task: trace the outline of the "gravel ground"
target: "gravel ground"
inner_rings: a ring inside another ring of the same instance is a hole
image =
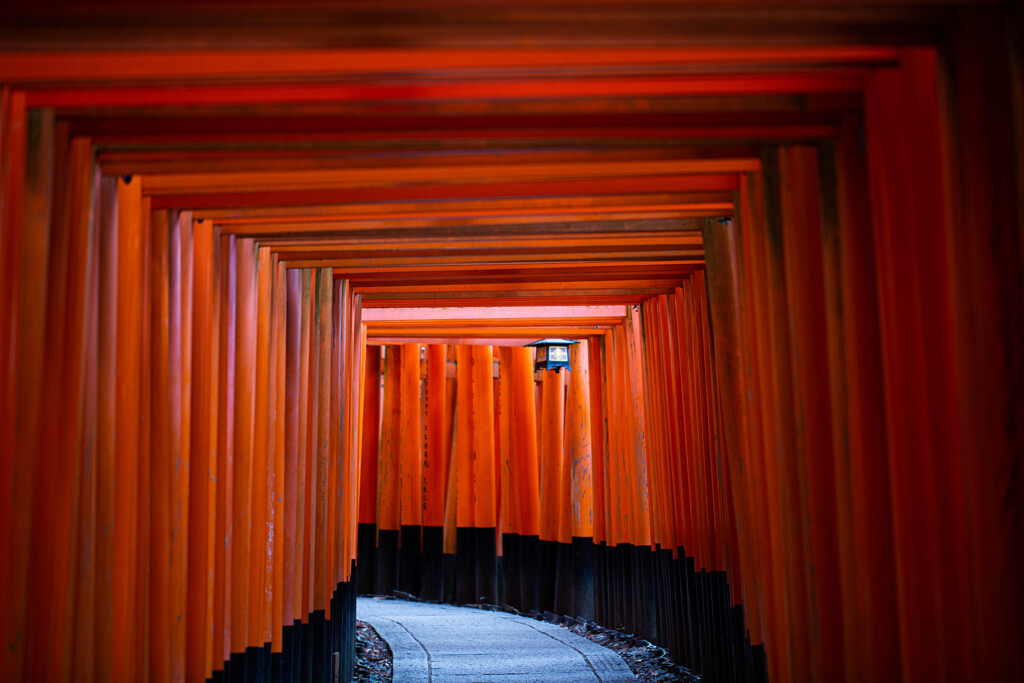
[[[390,683],[392,679],[392,653],[387,644],[368,623],[357,619],[356,626],[356,645],[357,659],[353,681],[363,683]]]
[[[663,649],[643,640],[583,620],[557,616],[551,613],[525,615],[555,623],[593,642],[613,650],[626,662],[640,683],[701,683],[700,676],[672,662]],[[357,619],[357,660],[354,681],[362,683],[390,683],[392,679],[392,653],[387,645],[370,625]],[[489,610],[501,609],[492,605],[466,605]],[[516,611],[510,608],[504,608],[509,611]],[[403,598],[412,598],[403,594]]]
[[[703,679],[689,670],[670,661],[664,649],[651,644],[647,641],[632,638],[589,622],[578,620],[568,624],[564,618],[559,624],[563,627],[593,642],[614,650],[626,663],[641,683],[666,683],[671,682],[698,683]]]

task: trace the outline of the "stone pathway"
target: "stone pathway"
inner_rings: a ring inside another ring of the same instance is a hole
[[[512,683],[585,683],[635,681],[633,674],[617,654],[555,625],[501,612],[401,600],[359,597],[357,603],[357,617],[371,624],[393,651],[393,683]]]

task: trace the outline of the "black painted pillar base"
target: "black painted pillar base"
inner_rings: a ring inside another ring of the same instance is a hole
[[[536,569],[537,575],[537,609],[542,612],[546,611],[551,612],[555,611],[555,585],[557,574],[557,558],[558,554],[556,541],[538,540],[538,548]]]
[[[540,598],[539,587],[541,583],[550,581],[552,577],[542,574],[540,563],[540,541],[536,535],[519,536],[518,543],[520,575],[519,579],[520,595],[518,604],[511,603],[523,611],[540,610]]]
[[[459,528],[457,532],[457,541],[455,575],[455,601],[459,604],[495,603],[498,598],[496,568],[496,531],[492,528]]]
[[[318,610],[309,615],[307,622],[297,621],[284,627],[282,634],[282,652],[273,652],[270,643],[247,648],[244,652],[232,654],[220,669],[214,671],[209,680],[218,683],[299,683],[330,683],[333,677],[335,652],[339,654],[341,681],[352,680],[355,660],[356,578],[351,581],[338,583],[330,599],[331,619],[326,619],[326,610]]]
[[[376,525],[371,523],[362,523],[358,525],[357,548],[357,564],[360,569],[357,581],[358,590],[359,594],[374,594],[377,559],[377,540]]]
[[[421,565],[422,561],[421,532],[421,526],[402,526],[400,530],[400,536],[398,552],[398,573],[396,589],[412,595],[418,595],[421,588]]]
[[[444,594],[444,570],[443,527],[424,526],[422,530],[422,575],[419,596],[426,600],[435,601],[442,601]]]
[[[593,620],[595,616],[595,565],[594,558],[595,550],[593,540],[589,538],[573,537],[572,542],[573,574],[573,604],[571,614],[587,620]]]
[[[381,595],[389,595],[397,588],[399,532],[395,530],[378,530],[377,537],[376,562],[376,574],[374,578],[374,588],[372,592]]]
[[[507,533],[502,536],[503,558],[502,572],[500,572],[502,588],[502,604],[519,605],[523,602],[520,596],[521,562],[520,538],[518,534]]]

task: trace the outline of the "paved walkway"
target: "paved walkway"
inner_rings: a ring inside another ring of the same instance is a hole
[[[631,671],[616,653],[556,625],[501,612],[401,600],[359,597],[357,603],[357,617],[371,624],[389,645],[393,653],[393,679],[395,683],[485,683],[489,682],[554,683],[583,683],[636,681]]]

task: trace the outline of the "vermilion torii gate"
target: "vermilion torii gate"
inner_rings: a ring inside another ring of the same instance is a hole
[[[1021,572],[1024,343],[1021,9],[1014,4],[948,2],[737,4],[532,2],[387,5],[166,0],[159,8],[101,0],[6,8],[0,23],[0,628],[4,680],[324,680],[351,667],[355,591],[398,590],[462,602],[490,601],[589,617],[647,636],[713,680],[1020,680],[1024,667]],[[536,378],[522,343],[548,335],[580,339],[570,372]]]

